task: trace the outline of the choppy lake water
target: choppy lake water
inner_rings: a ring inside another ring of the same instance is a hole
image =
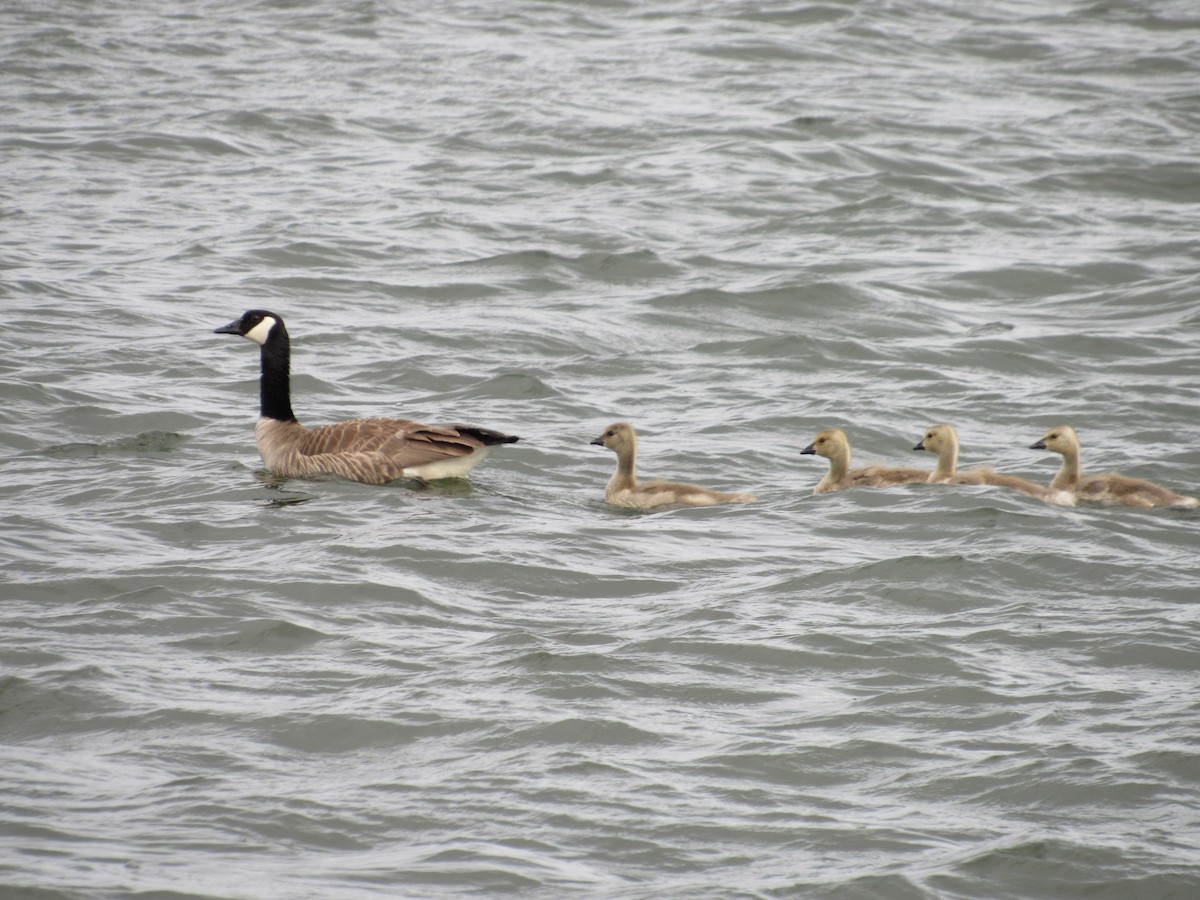
[[[1,195],[0,618],[0,896],[20,898],[550,896],[912,898],[1200,896],[1200,512],[1060,507],[992,489],[923,486],[812,496],[825,462],[798,453],[825,426],[846,428],[859,462],[933,465],[910,449],[930,423],[955,423],[963,459],[1048,483],[1058,459],[1028,448],[1050,425],[1075,424],[1089,469],[1118,469],[1195,495],[1200,487],[1200,14],[1192,3],[675,2],[214,2],[186,5],[48,1],[7,10],[0,25]],[[267,478],[254,450],[257,350],[211,330],[253,306],[280,311],[292,330],[295,409],[310,424],[369,414],[469,422],[521,434],[461,484],[373,486]],[[639,427],[642,472],[759,494],[750,506],[631,514],[603,504],[612,455],[587,443],[616,418]]]

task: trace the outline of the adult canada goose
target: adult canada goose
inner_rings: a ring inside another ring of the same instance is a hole
[[[621,421],[610,426],[590,444],[602,446],[614,451],[617,456],[617,469],[606,485],[605,500],[612,505],[630,508],[649,509],[667,506],[709,506],[723,503],[748,502],[756,499],[752,494],[715,491],[689,483],[658,481],[638,482],[636,475],[636,456],[637,440],[633,426]]]
[[[1050,484],[1051,488],[1072,492],[1081,499],[1136,507],[1200,507],[1200,499],[1177,494],[1149,481],[1113,473],[1085,476],[1080,473],[1080,444],[1076,433],[1070,425],[1063,425],[1051,429],[1038,441],[1030,449],[1047,450],[1063,454],[1062,466]]]
[[[831,464],[829,470],[813,491],[817,494],[863,487],[875,488],[926,481],[930,474],[929,470],[903,467],[891,467],[876,465],[850,470],[851,449],[847,436],[840,428],[830,428],[820,432],[801,453],[818,455],[827,458]]]
[[[956,469],[959,446],[956,431],[951,425],[943,423],[929,428],[913,450],[931,452],[937,454],[937,466],[928,479],[928,483],[967,485],[984,485],[1005,487],[1056,505],[1076,506],[1074,495],[1067,491],[1044,487],[1022,478],[998,473],[983,468],[960,473]]]
[[[303,427],[295,418],[290,401],[290,339],[281,315],[255,308],[213,333],[239,335],[261,346],[260,415],[255,428],[257,448],[267,468],[278,476],[294,478],[328,475],[377,485],[404,477],[431,480],[464,476],[487,456],[496,445],[516,442],[520,438],[484,428],[460,425],[428,425],[400,418],[374,418],[350,420],[312,428]]]

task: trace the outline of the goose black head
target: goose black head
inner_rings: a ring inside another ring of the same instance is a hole
[[[260,345],[264,345],[273,334],[286,334],[285,328],[282,317],[270,311],[259,309],[253,309],[247,311],[238,319],[214,330],[214,333],[239,335]]]

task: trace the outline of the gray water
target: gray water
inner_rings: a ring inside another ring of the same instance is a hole
[[[1200,13],[1193,2],[585,2],[437,3],[265,0],[187,4],[11,2],[0,19],[1,385],[0,896],[23,898],[315,898],[483,896],[931,898],[1200,897],[1200,512],[1061,507],[993,489],[920,486],[813,496],[825,461],[798,453],[822,427],[846,428],[858,462],[933,465],[910,449],[930,423],[956,424],[965,468],[985,464],[1047,483],[1058,458],[1028,448],[1051,425],[1076,425],[1085,463],[1200,492]],[[365,414],[472,423],[521,434],[464,481],[434,485],[280,481],[264,473],[253,446],[258,351],[213,329],[253,306],[279,311],[293,332],[294,406],[310,425]],[[758,493],[754,505],[631,515],[602,502],[613,456],[588,442],[616,418],[639,427],[642,473]]]

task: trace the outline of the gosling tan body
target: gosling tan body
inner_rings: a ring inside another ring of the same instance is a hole
[[[1060,453],[1063,457],[1062,466],[1050,484],[1051,488],[1072,492],[1079,499],[1095,502],[1144,508],[1163,507],[1200,507],[1200,499],[1179,494],[1147,480],[1125,476],[1115,472],[1095,475],[1082,475],[1080,469],[1081,449],[1077,434],[1071,426],[1064,425],[1050,430],[1030,448]]]
[[[931,452],[937,454],[937,465],[928,478],[928,483],[941,484],[995,486],[1007,488],[1056,505],[1071,506],[1076,505],[1074,496],[1068,491],[1045,487],[1019,477],[997,473],[989,469],[981,468],[961,473],[956,470],[959,447],[956,431],[950,424],[941,423],[928,429],[913,450]]]
[[[857,488],[879,488],[927,481],[931,473],[925,469],[873,465],[856,469],[850,469],[851,451],[847,436],[841,429],[833,428],[821,431],[801,453],[821,456],[829,460],[830,466],[829,470],[813,491],[819,494]]]
[[[591,442],[614,451],[617,455],[617,468],[606,485],[605,500],[616,507],[650,509],[673,506],[709,506],[721,504],[750,502],[756,499],[753,494],[738,492],[722,492],[687,483],[656,480],[639,482],[636,475],[636,458],[637,440],[635,430],[627,423],[621,422],[609,426],[602,435]]]

